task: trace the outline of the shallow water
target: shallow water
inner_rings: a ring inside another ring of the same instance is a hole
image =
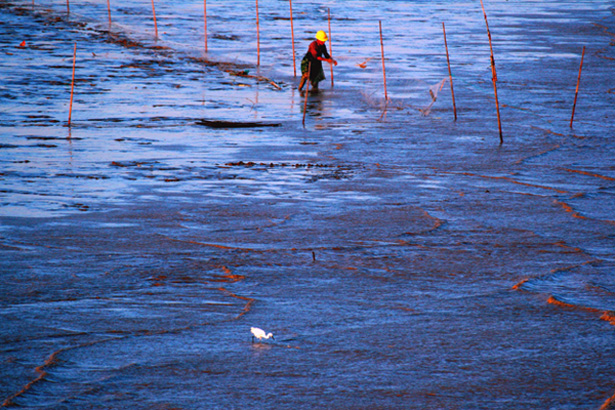
[[[333,55],[339,61],[331,88],[329,70],[319,95],[309,96],[304,128],[302,103],[293,74],[288,2],[260,0],[261,66],[257,67],[254,3],[208,3],[208,55],[203,55],[203,4],[191,1],[156,4],[159,39],[155,40],[150,2],[131,0],[112,6],[110,27],[104,2],[72,2],[68,16],[65,2],[11,1],[0,4],[1,77],[0,108],[0,301],[0,397],[4,407],[45,408],[256,408],[585,409],[611,408],[614,394],[615,250],[615,169],[613,165],[615,16],[611,3],[600,1],[486,3],[495,56],[504,143],[500,146],[491,79],[489,48],[480,2],[335,1],[293,3],[297,66],[315,30],[326,27],[327,8],[331,8]],[[280,123],[280,127],[215,129],[196,124],[201,119]],[[441,22],[445,22],[459,119],[454,122],[449,83],[444,49]],[[384,105],[378,20],[382,20],[389,103]],[[583,45],[586,51],[573,128],[568,127]],[[72,126],[67,127],[74,42],[77,54]],[[274,341],[251,344],[251,325],[275,333]]]

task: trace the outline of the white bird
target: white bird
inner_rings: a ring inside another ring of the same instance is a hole
[[[267,339],[271,338],[275,340],[272,333],[270,333],[266,334],[265,331],[259,328],[255,327],[251,327],[252,339],[252,343],[254,343],[254,337],[255,337],[260,340],[263,339]]]

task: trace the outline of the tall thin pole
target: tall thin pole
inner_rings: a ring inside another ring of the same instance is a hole
[[[296,77],[296,64],[295,60],[296,60],[294,35],[293,16],[292,4],[292,0],[289,1],[290,5],[290,15],[291,33],[292,49],[293,63],[293,67],[294,77]]]
[[[259,15],[258,4],[258,0],[256,0],[256,20],[257,40],[257,66],[260,66],[260,41],[259,22]]]
[[[110,0],[107,0],[108,12],[108,18],[109,24],[110,26],[112,22],[111,17],[110,4]]]
[[[156,14],[155,9],[154,0],[151,0],[153,13],[153,16],[155,28],[155,35],[157,39],[158,37],[158,32],[157,25]]]
[[[386,79],[385,61],[384,50],[383,42],[382,29],[382,25],[380,20],[379,22],[380,40],[381,48],[382,64],[383,70],[384,90],[385,97],[385,101],[388,101],[388,97]]]
[[[448,66],[450,85],[452,97],[453,106],[454,110],[454,115],[455,121],[457,120],[457,116],[455,100],[453,85],[453,81],[452,76],[450,62],[446,36],[445,25],[443,21],[442,26],[443,26],[444,40],[446,51],[447,62]]]
[[[306,89],[304,101],[303,119],[302,122],[304,129],[305,127],[305,120],[307,108],[307,101],[309,92],[310,80],[309,76],[311,72],[311,62],[309,62],[308,67],[308,78],[306,84]]]
[[[503,142],[503,136],[502,132],[499,105],[497,90],[497,76],[492,45],[492,40],[491,35],[488,24],[487,17],[482,0],[480,0],[486,24],[489,41],[490,47],[491,57],[492,79],[494,90],[496,108],[500,140],[500,144],[504,143]]]
[[[331,29],[331,25],[330,8],[328,8],[328,25],[329,41],[329,45],[330,55],[332,59],[333,57],[332,44]],[[335,86],[334,85],[333,64],[330,64],[331,82],[331,87]]]
[[[579,71],[576,88],[574,102],[573,106],[571,119],[570,124],[570,128],[574,127],[573,126],[573,122],[576,105],[580,82],[584,56],[585,52],[585,46],[583,46],[582,52],[582,56]]]
[[[67,14],[70,14],[70,9],[69,0],[66,0],[67,10]]]
[[[204,37],[205,53],[209,52],[208,51],[208,43],[207,24],[207,13],[206,0],[204,0]]]
[[[72,109],[73,103],[74,81],[75,77],[76,55],[76,53],[77,45],[75,41],[74,48],[74,55],[73,59],[72,76],[71,87],[70,102],[69,109],[68,124],[69,128],[71,125]]]

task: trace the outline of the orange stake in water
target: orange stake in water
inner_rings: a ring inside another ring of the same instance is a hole
[[[108,12],[108,18],[109,24],[110,26],[112,22],[111,19],[110,2],[110,1],[111,0],[107,0]]]
[[[304,129],[305,127],[305,120],[307,108],[307,102],[309,91],[310,82],[309,78],[306,82],[306,88],[304,102],[303,120],[302,122]],[[307,70],[308,75],[308,77],[310,72],[311,74],[311,62],[309,62],[308,67],[308,72]]]
[[[452,100],[454,111],[454,115],[455,121],[457,120],[457,116],[455,100],[454,92],[453,87],[453,82],[450,64],[449,55],[446,36],[445,25],[443,21],[442,26],[443,26],[444,40],[446,52],[449,75],[449,78],[452,96]]]
[[[383,71],[383,76],[384,88],[385,102],[389,102],[388,101],[387,87],[386,80],[385,59],[382,32],[382,25],[380,20],[379,23],[380,38],[381,50],[382,63]]]
[[[296,77],[296,75],[295,48],[294,34],[293,19],[292,0],[289,1],[290,5],[290,14],[291,34],[292,47],[293,67],[294,77]]]
[[[492,40],[491,35],[488,24],[487,17],[482,0],[481,1],[481,6],[483,11],[484,17],[486,24],[488,36],[490,47],[491,57],[492,79],[494,91],[496,108],[497,114],[498,126],[499,130],[500,144],[504,143],[503,142],[503,136],[502,132],[500,114],[498,97],[497,90],[497,76],[492,45]]]
[[[257,41],[257,66],[260,66],[260,42],[259,23],[259,17],[258,4],[258,0],[256,0],[256,21]]]
[[[574,101],[573,106],[571,119],[570,124],[570,128],[574,127],[573,126],[574,115],[575,111],[580,82],[584,56],[585,52],[585,46],[583,46],[582,52],[582,56],[579,71],[576,88]]]
[[[74,49],[74,56],[73,60],[72,77],[71,86],[70,103],[69,108],[68,125],[70,128],[71,124],[72,110],[73,100],[74,82],[75,76],[76,56],[76,52],[77,46],[75,42]]]
[[[151,0],[153,13],[153,16],[155,28],[155,37],[158,38],[158,32],[157,25],[156,14],[155,9],[154,0]]]
[[[331,57],[332,60],[333,58],[332,44],[331,29],[331,24],[330,9],[328,9],[328,23],[329,43],[329,53]],[[331,82],[331,87],[335,86],[334,85],[333,66],[333,65],[334,64],[330,64]]]
[[[206,0],[204,0],[204,37],[205,53],[209,52],[208,51],[208,46],[207,27],[207,13]]]

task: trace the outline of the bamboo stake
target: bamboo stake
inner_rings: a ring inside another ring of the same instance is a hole
[[[70,103],[69,110],[68,123],[69,128],[71,125],[72,110],[73,102],[74,81],[75,77],[76,55],[76,53],[77,45],[75,41],[74,48],[74,55],[73,60],[72,77],[71,86]]]
[[[450,62],[446,36],[445,25],[443,21],[442,26],[443,26],[444,40],[446,50],[447,62],[449,74],[450,85],[451,89],[452,99],[454,111],[454,115],[455,121],[457,120],[457,116],[455,99],[453,86],[453,82],[450,63]]]
[[[309,62],[308,67],[308,77],[306,83],[306,89],[304,101],[303,121],[302,122],[304,129],[305,127],[305,120],[307,108],[307,101],[309,92],[310,80],[309,75],[310,77],[311,69],[311,62]]]
[[[67,10],[67,15],[70,14],[70,9],[69,0],[66,0]]]
[[[260,66],[260,41],[259,22],[259,21],[258,0],[256,0],[256,20],[257,40],[257,66]]]
[[[156,14],[155,9],[154,0],[151,0],[153,13],[153,16],[155,28],[155,37],[158,38],[158,32],[157,25]]]
[[[207,26],[207,13],[206,0],[204,0],[204,37],[205,53],[209,52],[208,51],[208,45]]]
[[[111,17],[110,4],[110,0],[107,0],[108,12],[108,17],[109,25],[113,24],[112,23]]]
[[[384,90],[385,98],[385,102],[388,102],[388,97],[386,79],[385,61],[384,50],[383,42],[382,29],[382,25],[380,20],[379,22],[380,40],[381,48],[382,64],[383,70]]]
[[[571,119],[570,124],[570,128],[574,127],[573,126],[573,122],[576,105],[580,82],[584,56],[585,52],[585,46],[583,46],[582,52],[582,56],[579,71],[576,88],[574,102],[573,106]]]
[[[293,67],[294,77],[296,77],[296,64],[295,59],[296,61],[294,34],[293,17],[292,4],[292,0],[289,1],[290,5],[290,15],[291,33],[292,49],[293,63]]]
[[[486,24],[489,41],[490,47],[491,57],[492,79],[494,90],[495,99],[497,115],[498,124],[500,140],[500,144],[503,144],[503,138],[501,124],[498,96],[497,93],[497,75],[496,71],[493,51],[492,44],[492,40],[491,35],[488,24],[487,17],[482,0],[480,0]]]
[[[333,59],[332,43],[331,30],[331,25],[330,8],[328,8],[328,23],[329,43],[329,48],[330,52],[329,53],[331,58]],[[333,64],[330,64],[331,80],[331,87],[335,86],[334,85]]]

